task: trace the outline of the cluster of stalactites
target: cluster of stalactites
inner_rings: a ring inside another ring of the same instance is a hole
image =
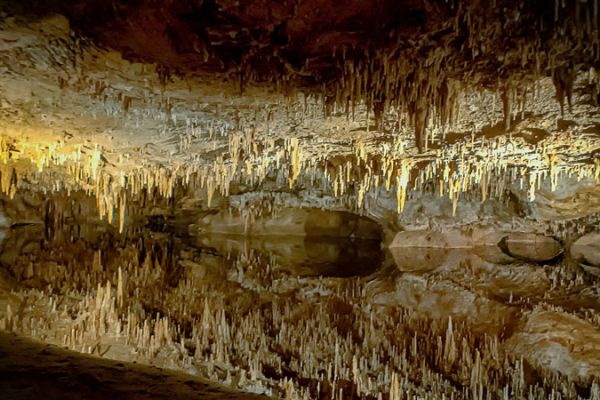
[[[104,165],[102,150],[98,145],[90,150],[79,147],[69,151],[62,145],[43,146],[3,141],[0,168],[0,182],[3,193],[12,196],[23,181],[44,182],[53,190],[82,190],[96,197],[96,204],[100,218],[112,223],[117,219],[120,232],[124,230],[126,217],[130,214],[129,203],[148,195],[171,200],[177,184],[207,190],[207,207],[212,207],[215,192],[226,198],[233,183],[245,183],[259,185],[273,173],[286,181],[289,188],[308,183],[311,188],[316,182],[325,181],[334,197],[347,200],[351,198],[356,209],[368,207],[367,198],[377,197],[380,190],[396,192],[398,214],[404,210],[409,194],[432,190],[451,199],[455,214],[461,195],[478,192],[482,201],[492,198],[502,198],[507,187],[515,182],[528,192],[529,199],[533,201],[544,180],[550,177],[551,189],[555,191],[560,175],[571,175],[578,179],[591,178],[600,182],[600,160],[595,159],[594,163],[575,163],[560,152],[561,140],[531,149],[504,136],[491,141],[483,138],[460,142],[437,151],[435,157],[425,160],[398,153],[385,146],[383,152],[370,150],[361,142],[356,145],[354,156],[336,159],[306,153],[300,140],[296,137],[285,141],[278,147],[272,139],[261,141],[250,135],[230,135],[229,153],[218,157],[210,164],[193,162],[172,169],[156,165],[115,173]],[[569,136],[567,140],[573,148],[584,153],[590,145],[583,139]],[[70,179],[62,179],[49,170],[51,166],[62,166]],[[18,158],[30,159],[30,170],[15,167]]]
[[[306,168],[306,175],[323,174],[335,197],[353,197],[355,208],[364,209],[368,195],[376,199],[380,190],[396,192],[398,214],[404,210],[408,194],[432,191],[442,197],[447,196],[452,203],[453,214],[456,214],[459,199],[466,194],[477,194],[482,202],[491,199],[502,199],[509,188],[515,183],[527,192],[530,201],[534,201],[544,182],[548,177],[551,191],[556,191],[560,177],[569,176],[581,180],[588,178],[600,183],[600,159],[595,159],[590,163],[573,162],[569,157],[559,152],[565,140],[583,152],[589,151],[600,143],[589,143],[571,136],[534,149],[523,147],[504,136],[494,140],[479,139],[457,143],[437,152],[436,157],[427,161],[405,156],[397,156],[386,148],[382,154],[377,152],[369,154],[363,142],[357,145],[354,157],[326,159],[320,168]]]
[[[164,256],[166,243],[143,246],[136,240],[124,247],[108,249],[119,257],[86,248],[83,253],[94,257],[80,257],[56,268],[37,268],[34,274],[47,279],[60,294],[29,290],[14,293],[39,312],[31,314],[13,311],[9,305],[0,317],[0,329],[33,336],[80,351],[110,357],[123,357],[123,348],[132,350],[138,361],[185,370],[194,364],[199,375],[242,389],[274,390],[272,394],[290,399],[311,398],[387,398],[396,400],[417,397],[427,399],[450,398],[486,399],[493,392],[503,399],[520,398],[545,399],[560,388],[571,393],[569,378],[540,366],[536,366],[540,379],[530,383],[525,378],[525,363],[517,353],[503,351],[497,329],[484,334],[473,329],[474,324],[459,313],[450,313],[442,318],[426,318],[411,308],[389,312],[390,308],[364,307],[373,294],[383,290],[377,281],[367,284],[361,279],[337,280],[302,278],[301,284],[312,292],[324,293],[335,301],[332,307],[309,295],[299,299],[285,295],[297,289],[298,277],[282,276],[275,257],[265,263],[255,251],[242,251],[227,270],[226,285],[243,283],[245,290],[232,298],[227,292],[228,285],[215,290],[214,281],[193,274],[195,260],[180,260],[187,274],[172,287],[163,287],[169,266]],[[354,336],[337,328],[334,315],[340,306],[355,309],[352,325]],[[257,293],[270,293],[269,308],[247,306],[255,303]],[[169,315],[149,313],[145,309],[160,310],[169,306]],[[417,284],[434,285],[427,290],[436,295],[436,281],[425,281]],[[547,309],[567,315],[553,306],[536,306],[537,311]],[[460,286],[444,283],[444,290],[462,290]],[[592,398],[599,393],[595,382],[591,388]],[[421,377],[416,385],[412,378],[416,373]],[[69,315],[79,315],[74,321]],[[477,302],[489,300],[476,298]]]
[[[49,190],[57,192],[64,190],[69,194],[81,190],[96,197],[96,205],[100,218],[112,223],[117,215],[119,231],[123,232],[127,211],[127,198],[138,198],[141,193],[155,193],[158,198],[171,199],[179,175],[178,170],[171,170],[157,165],[132,169],[127,172],[113,170],[106,167],[103,158],[103,149],[97,145],[92,148],[84,148],[84,146],[67,146],[60,141],[45,145],[30,143],[2,138],[0,145],[0,181],[2,193],[12,198],[19,187],[39,183],[42,190]]]
[[[346,48],[334,52],[334,57],[340,60],[341,77],[333,86],[332,93],[325,97],[326,115],[332,103],[344,109],[346,116],[354,118],[356,109],[361,103],[367,106],[367,121],[372,114],[377,124],[381,125],[386,111],[392,109],[400,111],[398,115],[406,120],[415,130],[415,144],[421,151],[424,144],[425,129],[429,120],[438,126],[449,126],[457,115],[459,83],[448,76],[445,63],[450,52],[448,47],[439,47],[430,52],[429,58],[424,61],[419,58],[408,58],[405,53],[393,55],[387,50],[368,51],[358,56],[353,51],[354,57],[346,56]]]
[[[441,25],[439,32],[424,33],[421,37],[408,44],[400,42],[375,48],[353,47],[333,48],[332,60],[338,64],[339,76],[324,86],[324,106],[326,115],[336,108],[353,117],[358,106],[364,104],[378,125],[382,123],[384,112],[393,109],[413,129],[417,148],[422,152],[425,142],[425,132],[430,124],[445,128],[451,126],[458,113],[461,87],[472,85],[498,91],[502,99],[506,131],[511,129],[511,117],[517,101],[524,103],[526,96],[523,86],[543,76],[551,76],[556,88],[557,100],[564,115],[565,99],[570,109],[574,81],[578,66],[596,67],[600,59],[600,52],[598,0],[554,0],[554,14],[547,13],[548,4],[538,1],[508,4],[500,0],[482,0],[474,2],[450,2],[450,15],[455,15],[451,26]]]
[[[247,144],[249,148],[260,147],[263,152],[248,152],[239,150],[246,145],[236,137],[230,140],[230,158],[219,157],[211,164],[203,166],[192,164],[173,172],[163,168],[138,171],[130,175],[112,190],[98,190],[102,199],[110,198],[109,193],[118,193],[111,201],[117,206],[121,200],[120,193],[116,188],[124,187],[136,194],[143,188],[161,187],[160,195],[169,198],[178,176],[183,176],[182,182],[193,187],[197,186],[206,190],[209,208],[214,205],[212,199],[215,192],[219,192],[222,197],[228,197],[232,183],[250,183],[259,185],[271,174],[287,176],[287,183],[291,189],[301,180],[313,184],[324,177],[333,195],[340,198],[353,196],[357,209],[363,208],[368,194],[376,196],[379,190],[396,191],[399,214],[404,210],[408,194],[412,192],[422,192],[432,187],[441,197],[448,196],[456,213],[459,198],[463,195],[474,192],[479,193],[482,202],[492,198],[502,198],[505,191],[513,181],[528,191],[530,201],[535,200],[535,195],[545,178],[550,178],[551,189],[555,190],[561,175],[573,176],[579,179],[592,178],[600,183],[600,160],[596,159],[593,163],[574,163],[559,152],[561,141],[534,149],[523,148],[516,142],[504,137],[493,140],[482,139],[460,142],[439,151],[433,159],[426,161],[404,155],[399,156],[386,149],[382,153],[369,153],[363,143],[357,144],[354,156],[334,163],[326,157],[305,154],[300,139],[294,138],[286,141],[280,148],[273,143]],[[584,141],[567,138],[576,147],[586,150]]]

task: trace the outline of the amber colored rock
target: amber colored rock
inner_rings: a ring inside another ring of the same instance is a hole
[[[397,233],[389,248],[405,248],[409,247],[422,248],[462,248],[471,247],[468,238],[465,237],[459,234],[448,234],[436,231],[422,230],[416,231],[405,231]]]
[[[203,216],[194,227],[194,234],[220,234],[270,236],[301,236],[352,238],[380,240],[381,236],[381,229],[377,223],[371,219],[347,212],[306,208],[286,208],[269,215],[247,215],[237,212],[233,213],[223,212]]]
[[[543,262],[551,260],[562,254],[563,250],[561,245],[558,241],[551,237],[530,233],[516,232],[518,233],[511,233],[502,240],[501,245],[505,252],[511,256],[519,258],[527,261],[538,262]]]

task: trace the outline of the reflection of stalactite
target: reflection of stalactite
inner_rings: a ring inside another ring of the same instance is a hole
[[[54,202],[51,200],[47,200],[44,204],[43,215],[43,219],[45,231],[45,236],[46,240],[50,240],[54,236],[56,219],[57,217],[55,214],[56,211]]]
[[[323,106],[323,112],[325,117],[331,117],[334,108],[335,102],[335,97],[329,95],[324,97]]]
[[[562,119],[564,116],[564,102],[566,97],[569,110],[572,114],[572,102],[573,88],[575,77],[574,69],[567,65],[553,69],[552,78],[556,91],[556,98],[560,106]]]
[[[511,130],[512,108],[512,100],[510,91],[508,87],[504,86],[501,90],[501,96],[503,112],[504,120],[504,130],[508,132]]]
[[[159,83],[163,91],[165,90],[166,86],[171,80],[172,73],[169,67],[166,66],[162,64],[158,64],[156,67],[156,72],[158,77]]]
[[[267,258],[251,251],[244,251],[224,266],[228,278],[181,275],[172,286],[161,284],[170,280],[164,243],[148,238],[150,244],[143,264],[136,260],[140,242],[125,240],[121,246],[112,241],[101,244],[102,251],[75,244],[65,252],[45,252],[60,257],[77,254],[77,262],[65,263],[67,268],[53,268],[55,261],[40,260],[43,268],[34,268],[27,276],[45,279],[58,292],[33,289],[16,291],[24,305],[16,309],[10,305],[0,312],[0,329],[37,337],[82,352],[113,358],[134,353],[138,361],[183,370],[195,364],[198,375],[243,389],[282,390],[299,398],[386,398],[397,400],[422,394],[424,398],[459,398],[468,392],[473,399],[485,398],[486,390],[499,382],[504,393],[539,393],[536,398],[549,398],[551,393],[573,382],[569,378],[544,367],[532,366],[541,379],[529,382],[524,379],[524,361],[504,355],[498,331],[475,331],[476,323],[454,311],[433,320],[410,308],[399,312],[390,307],[373,308],[371,295],[397,290],[385,288],[398,279],[399,271],[385,271],[385,280],[377,277],[366,282],[362,279],[297,278],[283,273],[275,258]],[[412,285],[424,285],[425,295],[449,286],[427,278],[413,279]],[[297,289],[319,293],[329,302],[288,295]],[[182,260],[188,273],[193,274],[199,260],[186,251]],[[541,304],[533,312],[565,313],[561,311],[543,311]],[[422,377],[416,385],[409,377],[416,375]],[[578,327],[594,325],[578,320]],[[267,298],[267,307],[256,302]]]
[[[383,129],[383,125],[384,119],[383,119],[385,111],[385,100],[381,98],[379,98],[373,102],[373,110],[376,126],[378,130],[382,130]]]
[[[183,275],[184,271],[181,265],[177,261],[177,253],[178,251],[175,246],[175,242],[176,238],[174,233],[170,233],[166,242],[164,250],[163,259],[161,263],[162,268],[164,268],[164,284],[168,287],[176,287]]]
[[[425,134],[427,126],[427,121],[429,117],[429,107],[415,104],[412,118],[414,119],[413,124],[415,132],[415,143],[420,154],[422,152],[425,146],[426,135]]]

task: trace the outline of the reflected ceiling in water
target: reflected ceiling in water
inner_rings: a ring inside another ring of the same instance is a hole
[[[205,251],[229,257],[233,254],[237,255],[255,252],[271,257],[280,268],[294,275],[303,276],[347,277],[358,276],[366,276],[371,274],[380,267],[383,260],[383,254],[380,241],[365,239],[341,238],[322,236],[267,236],[249,237],[212,234],[194,238],[188,242]]]
[[[123,235],[110,225],[93,225],[28,223],[15,225],[7,233],[0,260],[8,274],[2,275],[0,298],[0,327],[72,349],[115,359],[140,362],[187,371],[243,390],[290,398],[403,398],[414,395],[425,399],[454,398],[518,398],[547,399],[551,392],[563,399],[587,395],[594,375],[600,371],[600,320],[597,312],[600,301],[596,279],[565,258],[550,265],[536,265],[505,256],[500,247],[464,249],[405,248],[382,252],[379,241],[317,236],[291,237],[205,235],[183,236],[168,227],[168,220],[159,232],[130,224]],[[561,365],[561,375],[555,374],[557,362]]]

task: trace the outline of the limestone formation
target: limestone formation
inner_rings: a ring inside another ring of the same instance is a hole
[[[600,300],[598,293],[600,198],[600,21],[599,0],[351,0],[344,2],[320,0],[138,0],[0,1],[0,329],[94,356],[178,370],[244,392],[285,399],[556,399],[600,399]],[[59,388],[32,390],[19,379],[7,394],[63,398]],[[83,373],[68,377],[97,385],[99,398],[116,397],[108,385]],[[196,383],[176,382],[184,394]]]
[[[561,244],[553,238],[546,236],[533,233],[528,233],[517,232],[507,235],[502,241],[502,246],[509,255],[533,262],[545,262],[554,259],[560,255],[563,251]]]
[[[583,263],[593,266],[600,267],[600,233],[589,233],[577,239],[570,247],[570,253],[573,258]]]

